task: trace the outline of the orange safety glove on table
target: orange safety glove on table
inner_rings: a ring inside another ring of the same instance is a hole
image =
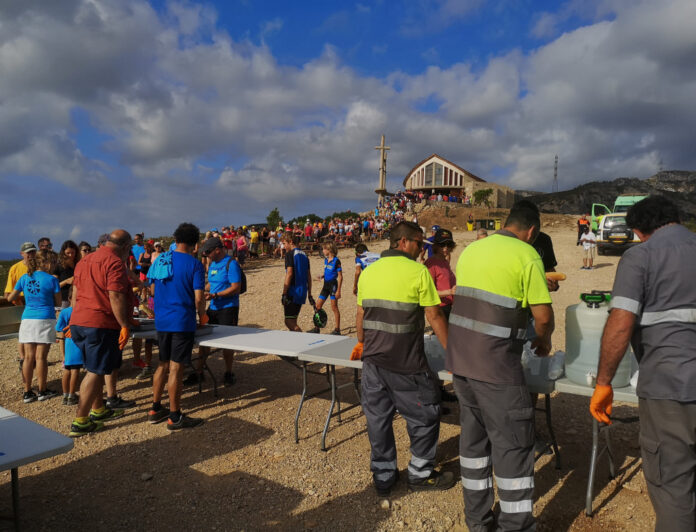
[[[596,385],[595,389],[590,402],[590,411],[592,415],[597,421],[609,425],[612,423],[609,417],[612,411],[613,393],[613,389],[611,385]]]
[[[130,336],[130,332],[129,328],[125,327],[122,327],[120,331],[119,340],[118,339],[119,345],[119,350],[123,350],[128,342]]]
[[[358,342],[353,349],[351,353],[350,360],[360,360],[362,359],[363,351],[363,342]]]

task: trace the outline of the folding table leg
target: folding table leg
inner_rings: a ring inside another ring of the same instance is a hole
[[[337,414],[337,418],[339,423],[343,422],[342,421],[341,416],[341,409],[342,411],[340,396],[337,392],[336,394]],[[336,370],[335,366],[332,366],[333,380],[333,386],[336,388],[336,392],[338,389],[336,378]]]
[[[13,507],[13,515],[15,528],[16,532],[20,530],[19,517],[19,502],[18,479],[18,468],[11,468],[11,484]]]
[[[597,463],[599,440],[599,424],[597,420],[593,418],[593,437],[592,446],[589,475],[586,494],[586,508],[585,512],[587,516],[592,516],[593,489]]]
[[[300,400],[296,414],[295,419],[295,442],[299,444],[299,419],[302,408],[306,397],[307,387],[307,362],[302,362],[303,387]]]
[[[336,389],[335,370],[335,366],[331,366],[331,371],[329,371],[329,375],[331,391],[331,402],[329,411],[327,417],[322,435],[321,444],[321,451],[327,451],[325,441],[326,437],[336,401]]]
[[[207,371],[212,381],[214,389],[214,396],[218,398],[217,386],[217,382],[215,377],[212,371],[207,364],[207,361],[203,361],[203,369]],[[201,380],[199,380],[199,393],[201,392],[202,388]]]
[[[561,458],[553,428],[551,413],[551,405],[550,394],[544,394],[545,400],[545,411],[547,426],[551,440],[551,444],[555,457],[556,465],[556,469],[561,469]]]

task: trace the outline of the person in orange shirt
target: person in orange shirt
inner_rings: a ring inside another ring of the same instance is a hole
[[[590,222],[587,217],[590,215],[584,213],[577,222],[578,230],[577,241],[576,245],[580,245],[580,241],[582,236],[585,232],[585,227],[590,227]]]

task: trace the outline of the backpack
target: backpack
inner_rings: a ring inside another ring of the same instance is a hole
[[[245,274],[243,270],[240,265],[241,276],[240,287],[240,291],[239,295],[241,295],[247,292],[247,279]],[[236,260],[231,257],[228,257],[228,260],[226,264],[226,272],[229,272],[230,264],[231,260]]]

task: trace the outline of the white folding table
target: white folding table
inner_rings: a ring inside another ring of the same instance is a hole
[[[8,519],[14,521],[15,529],[19,530],[19,506],[18,467],[46,458],[70,451],[73,447],[73,441],[65,436],[31,421],[10,411],[0,407],[0,470],[11,469],[11,482],[13,513],[9,518],[3,516],[2,519]]]
[[[606,452],[609,464],[610,477],[614,478],[616,474],[610,436],[611,425],[600,424],[593,416],[593,435],[590,463],[590,468],[586,492],[586,507],[585,512],[588,517],[592,515],[594,483],[598,459]],[[594,388],[574,383],[566,378],[556,380],[555,387],[558,392],[590,397],[594,394]],[[625,402],[637,405],[638,401],[635,388],[629,386],[621,388],[614,388],[614,401]],[[614,421],[627,422],[638,421],[637,417],[623,419],[614,418]],[[603,433],[605,440],[604,446],[600,451],[600,440]]]

